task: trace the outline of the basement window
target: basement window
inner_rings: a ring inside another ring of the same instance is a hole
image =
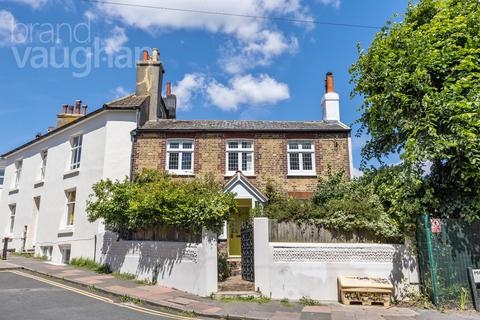
[[[310,141],[290,141],[287,148],[288,160],[288,175],[299,176],[316,176],[315,161],[315,155],[314,144]]]

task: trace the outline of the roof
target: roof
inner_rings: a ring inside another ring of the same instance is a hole
[[[235,186],[239,184],[250,194],[255,197],[256,200],[264,203],[269,200],[268,199],[264,194],[255,187],[241,171],[237,171],[235,175],[227,182],[224,188],[225,192],[230,192],[234,190]]]
[[[350,131],[350,128],[341,122],[333,121],[334,122],[326,121],[254,121],[232,120],[160,120],[156,121],[148,121],[139,131],[153,131],[270,131],[344,131]]]
[[[49,137],[53,135],[69,128],[88,119],[101,112],[109,110],[135,110],[140,107],[143,102],[148,97],[137,97],[132,94],[105,104],[100,108],[81,117],[63,126],[54,129],[41,136],[30,141],[14,149],[9,151],[2,155],[0,155],[0,158],[4,158],[21,150],[31,145],[44,140]]]
[[[131,94],[126,96],[125,96],[107,103],[105,105],[109,107],[124,107],[122,108],[131,107],[139,107],[144,103],[147,98],[148,100],[148,96],[136,96],[135,94]]]

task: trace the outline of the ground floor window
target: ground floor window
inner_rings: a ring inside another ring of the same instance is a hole
[[[13,233],[14,229],[15,218],[16,212],[16,205],[14,204],[12,205],[10,205],[10,223],[9,232],[12,233]]]
[[[52,259],[53,247],[54,246],[41,246],[42,257],[44,257],[50,260]]]
[[[61,246],[60,249],[62,256],[62,263],[65,264],[69,264],[70,262],[71,248],[68,244],[68,246]]]

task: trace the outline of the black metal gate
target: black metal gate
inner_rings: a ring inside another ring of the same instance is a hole
[[[242,279],[250,282],[254,282],[254,249],[253,228],[253,224],[249,223],[247,224],[243,224],[241,230],[241,259]]]

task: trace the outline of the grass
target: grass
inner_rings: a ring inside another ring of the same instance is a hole
[[[315,306],[320,305],[319,301],[312,299],[308,297],[303,296],[299,301],[300,304],[306,306]]]
[[[111,275],[118,279],[123,280],[134,280],[136,279],[136,275],[130,273],[114,272],[115,273],[111,273]]]
[[[183,311],[182,310],[181,315],[185,317],[196,318],[197,316],[196,312],[194,311]]]
[[[19,252],[11,252],[12,255],[19,256],[27,258],[32,258],[37,260],[46,261],[50,259],[46,256],[40,255],[34,255],[33,253]]]
[[[285,299],[280,300],[280,302],[283,306],[287,307],[291,307],[292,305],[288,299],[287,298],[283,298]]]
[[[233,302],[255,302],[261,304],[265,304],[271,301],[272,300],[268,297],[263,296],[257,297],[251,296],[247,296],[245,297],[223,297],[222,296],[221,301],[226,303]]]
[[[111,273],[111,271],[108,265],[103,265],[98,263],[91,259],[81,257],[79,258],[72,258],[69,263],[72,267],[73,266],[89,270],[94,272],[101,273]]]
[[[119,300],[124,303],[129,303],[129,302],[134,304],[139,305],[143,304],[143,301],[140,299],[131,297],[127,295],[124,295],[120,297]]]

